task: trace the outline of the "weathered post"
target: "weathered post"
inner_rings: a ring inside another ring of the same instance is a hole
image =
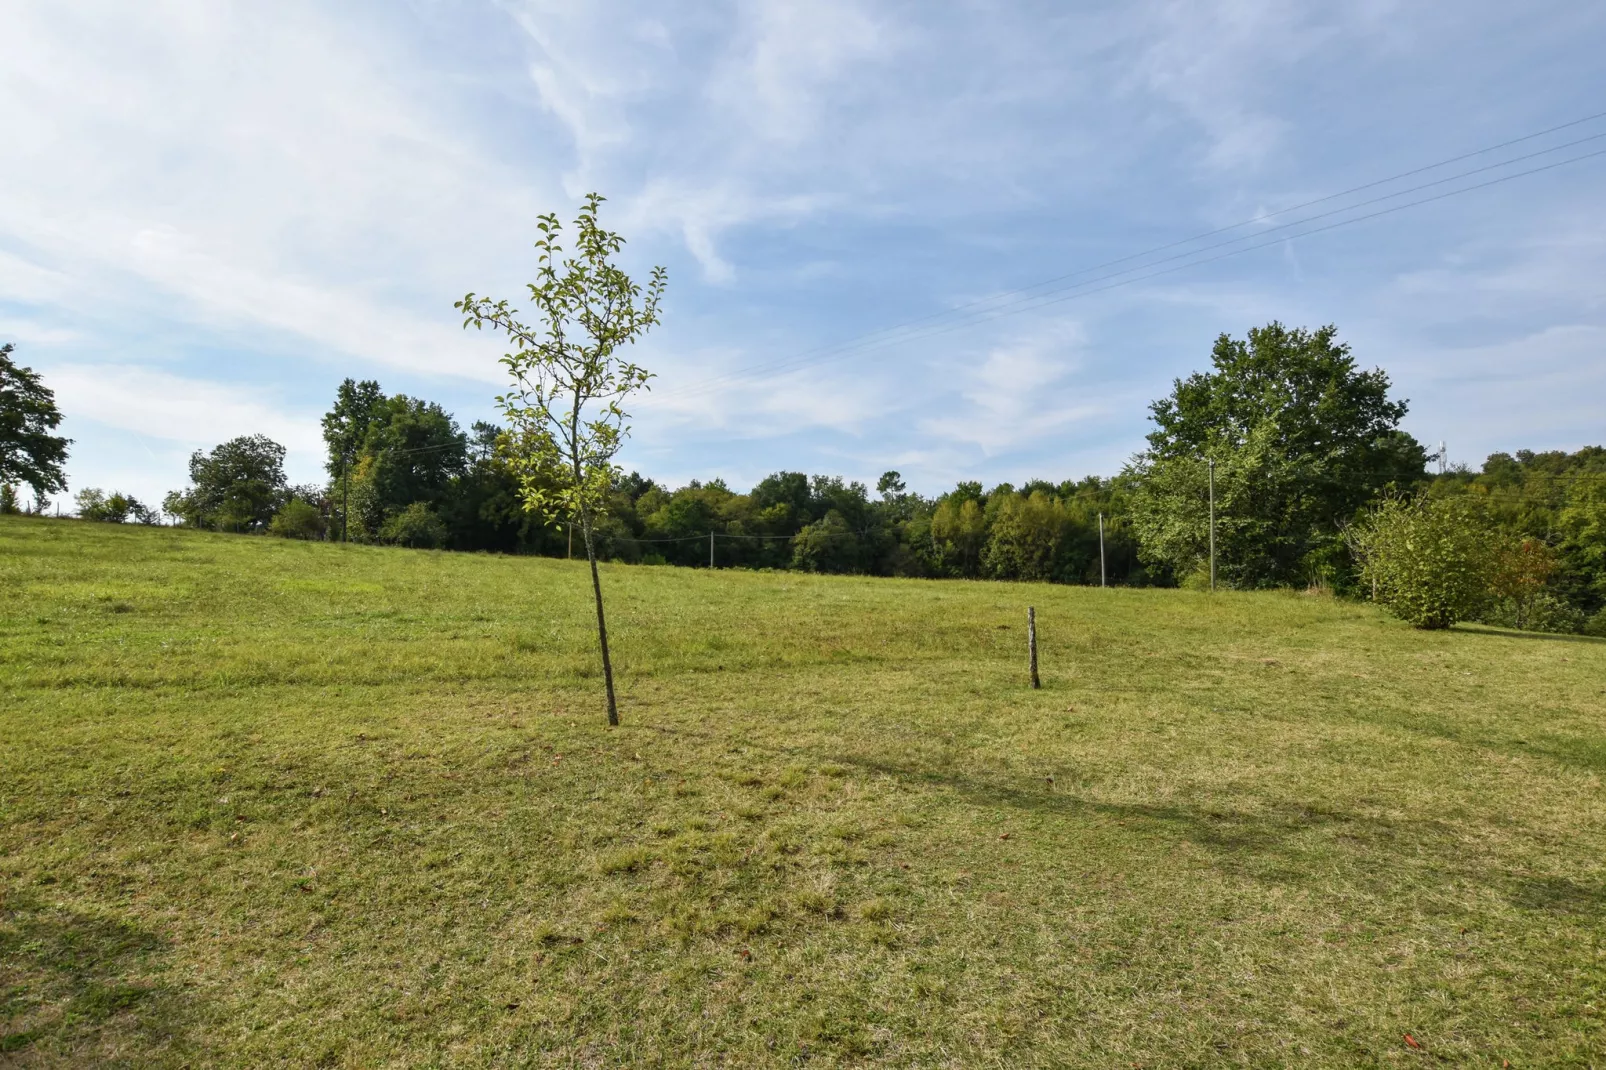
[[[709,566],[711,570],[715,568],[715,535],[713,531],[709,532]]]
[[[1035,607],[1028,607],[1028,647],[1031,688],[1040,689],[1040,680],[1038,670],[1038,657],[1035,618]]]
[[[1099,545],[1101,576],[1101,588],[1106,586],[1105,542],[1104,537],[1104,519],[1101,511],[1098,515],[1098,523]]]

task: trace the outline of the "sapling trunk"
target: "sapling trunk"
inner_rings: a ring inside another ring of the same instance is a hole
[[[587,515],[582,513],[582,531],[592,579],[596,610],[598,630],[607,701],[607,718],[609,726],[617,727],[619,723],[606,626],[603,600],[591,524]]]

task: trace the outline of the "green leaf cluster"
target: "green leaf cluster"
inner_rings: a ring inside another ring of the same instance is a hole
[[[565,255],[561,223],[553,213],[540,217],[536,281],[527,286],[536,325],[527,325],[509,302],[468,294],[453,306],[465,315],[464,325],[482,329],[487,324],[502,332],[514,348],[502,357],[512,387],[496,399],[509,426],[500,444],[505,458],[517,474],[526,508],[547,518],[579,521],[590,547],[594,517],[603,510],[618,474],[612,463],[628,431],[627,397],[647,386],[651,373],[621,355],[659,322],[659,307],[666,284],[666,269],[656,266],[644,288],[613,261],[625,245],[623,237],[602,227],[597,216],[604,197],[590,193],[577,216],[573,255]]]
[[[1414,439],[1397,429],[1407,410],[1406,402],[1389,399],[1389,379],[1381,369],[1361,370],[1331,324],[1312,331],[1274,322],[1249,331],[1245,340],[1219,335],[1212,351],[1212,369],[1175,381],[1173,393],[1150,406],[1156,429],[1148,435],[1148,447],[1127,469],[1137,485],[1132,517],[1145,560],[1182,578],[1208,568],[1209,526],[1209,462],[1215,461],[1218,575],[1224,586],[1273,587],[1336,579],[1328,573],[1341,546],[1340,528],[1389,486],[1409,486],[1422,478],[1426,454]]]
[[[12,356],[14,344],[0,344],[0,486],[11,487],[25,483],[33,489],[40,511],[47,495],[67,489],[64,470],[70,439],[52,434],[63,420],[51,390],[44,386],[38,373],[16,363]]]
[[[1402,620],[1422,629],[1442,629],[1475,616],[1489,604],[1502,551],[1498,538],[1468,499],[1390,496],[1346,532],[1363,581],[1372,591],[1373,598]]]

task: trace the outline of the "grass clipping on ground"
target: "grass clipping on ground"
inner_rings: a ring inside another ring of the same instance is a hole
[[[583,563],[339,546],[0,517],[0,1059],[21,1065],[634,1066],[735,1065],[1084,1066],[1488,1064],[1596,1065],[1603,1055],[1606,642],[1477,630],[1417,633],[1360,606],[1289,594],[1220,594],[611,567],[604,573],[621,672],[623,728],[606,732]],[[1037,606],[1045,688],[1025,687],[1025,606]]]

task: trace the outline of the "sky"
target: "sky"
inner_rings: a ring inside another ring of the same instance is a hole
[[[633,274],[668,268],[664,319],[633,355],[656,375],[620,461],[670,486],[718,476],[739,490],[783,468],[873,481],[890,468],[926,495],[972,478],[988,484],[1114,474],[1144,443],[1149,403],[1208,362],[1213,339],[1268,322],[1336,326],[1363,367],[1382,366],[1410,407],[1404,429],[1474,468],[1493,450],[1573,449],[1606,441],[1606,155],[1606,38],[1606,5],[1548,0],[1317,5],[1230,0],[1027,3],[720,2],[652,4],[445,0],[237,3],[220,0],[15,0],[0,6],[0,333],[55,392],[71,439],[70,488],[118,489],[152,503],[186,483],[189,454],[246,433],[281,442],[293,483],[323,479],[319,418],[346,376],[442,403],[462,425],[495,417],[503,346],[463,328],[451,304],[469,290],[515,300],[533,274],[537,216],[571,217],[589,190],[606,195],[602,221],[628,238],[622,261]]]

